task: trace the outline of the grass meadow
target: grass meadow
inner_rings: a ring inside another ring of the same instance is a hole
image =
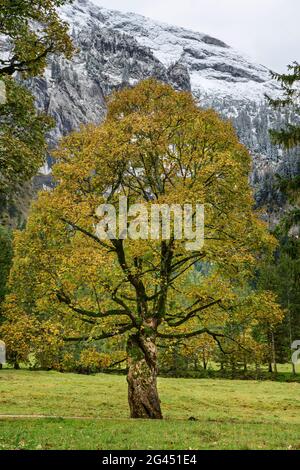
[[[127,388],[125,376],[99,374],[90,376],[23,370],[2,369],[0,373],[0,449],[70,449],[133,450],[228,449],[300,449],[300,382],[294,382],[211,379],[183,379],[159,378],[159,390],[165,419],[161,421],[128,420]]]

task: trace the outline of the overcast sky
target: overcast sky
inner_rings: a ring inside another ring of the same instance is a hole
[[[300,61],[300,0],[155,0],[91,0],[96,4],[108,8],[139,13],[154,19],[181,26],[217,37],[237,49],[246,53],[256,61],[276,71],[284,71],[286,65],[296,60]]]

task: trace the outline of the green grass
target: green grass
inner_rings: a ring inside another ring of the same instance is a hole
[[[159,379],[159,388],[165,420],[161,422],[153,421],[136,421],[128,419],[126,380],[124,376],[106,375],[84,376],[51,372],[16,371],[5,369],[0,371],[0,449],[205,449],[300,449],[300,383],[294,383],[216,380],[206,379]],[[24,415],[27,417],[9,418],[2,415]],[[198,420],[193,423],[187,419],[192,416]],[[48,416],[36,419],[35,415]]]

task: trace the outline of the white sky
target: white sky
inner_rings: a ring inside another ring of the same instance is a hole
[[[107,8],[125,11],[132,11],[168,23],[181,26],[211,35],[226,42],[226,43],[247,54],[256,61],[278,72],[286,71],[286,65],[296,60],[300,61],[300,0],[155,0],[91,0],[97,4]]]

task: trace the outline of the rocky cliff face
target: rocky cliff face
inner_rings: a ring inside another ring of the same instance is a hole
[[[138,81],[152,76],[171,84],[177,89],[191,91],[201,106],[214,108],[226,117],[232,119],[241,140],[249,149],[253,155],[254,165],[251,180],[256,190],[258,205],[268,204],[274,214],[283,203],[274,188],[274,173],[294,173],[296,164],[293,155],[279,150],[270,144],[267,129],[271,126],[281,126],[287,117],[269,109],[265,102],[264,94],[276,95],[279,91],[276,83],[271,79],[268,69],[252,62],[220,40],[207,35],[156,22],[132,13],[127,14],[98,7],[86,0],[76,0],[73,4],[61,8],[61,15],[70,25],[70,32],[79,50],[71,62],[61,58],[51,58],[44,77],[35,79],[29,83],[37,99],[38,107],[50,113],[56,119],[57,127],[49,136],[50,145],[55,145],[60,136],[77,127],[82,123],[102,121],[106,113],[105,97],[118,88],[134,84]],[[45,166],[44,175],[40,175],[40,183],[49,184],[48,170]]]

